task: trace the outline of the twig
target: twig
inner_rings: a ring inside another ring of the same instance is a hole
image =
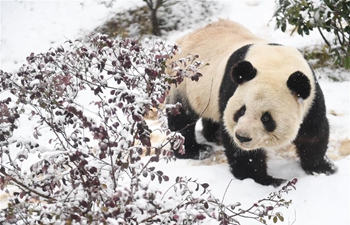
[[[325,37],[322,32],[319,26],[317,26],[317,28],[322,38],[325,42],[327,45],[327,46],[331,47],[331,45]]]
[[[203,110],[198,117],[199,118],[201,118],[209,106],[211,100],[211,96],[213,83],[213,79],[212,78],[211,86],[209,94],[209,98],[206,106]],[[198,122],[198,118],[196,121],[189,124],[185,124],[187,125],[181,129],[177,130],[178,132],[181,131],[182,131],[193,125],[194,125]]]
[[[43,195],[45,194],[40,193],[33,189],[32,189],[26,185],[12,177],[8,174],[6,172],[4,168],[2,166],[0,169],[0,173],[1,173],[6,176],[7,176],[8,178],[9,176],[12,181],[26,190],[46,199],[51,201],[55,201],[57,200],[49,196]]]
[[[223,202],[225,198],[227,192],[230,185],[233,180],[234,179],[231,179],[225,190],[221,203],[222,205],[223,203]]]

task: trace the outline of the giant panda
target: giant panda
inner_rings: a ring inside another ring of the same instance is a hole
[[[327,148],[329,136],[329,126],[326,116],[326,111],[323,94],[312,69],[298,50],[294,48],[272,43],[258,37],[238,23],[228,20],[219,20],[187,35],[177,41],[182,51],[171,60],[174,60],[196,54],[200,60],[210,64],[201,68],[202,77],[197,82],[186,79],[178,85],[172,85],[167,98],[167,103],[174,104],[179,102],[183,105],[178,115],[168,115],[168,126],[173,131],[179,131],[184,137],[185,153],[176,151],[174,153],[177,158],[201,159],[209,157],[212,151],[212,146],[197,143],[195,136],[195,125],[198,119],[202,117],[203,127],[203,135],[209,141],[219,141],[224,145],[226,155],[232,174],[239,179],[252,178],[255,182],[265,185],[279,186],[285,180],[268,175],[266,162],[268,153],[293,144],[300,159],[301,166],[306,173],[310,174],[319,173],[332,174],[337,170],[325,155]]]

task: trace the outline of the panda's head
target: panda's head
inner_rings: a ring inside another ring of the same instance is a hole
[[[291,143],[296,137],[301,123],[305,114],[312,102],[311,97],[313,89],[310,79],[310,75],[305,75],[304,72],[297,70],[295,71],[287,69],[269,69],[269,67],[255,67],[251,62],[243,60],[235,64],[231,70],[231,78],[238,86],[234,94],[229,100],[224,111],[223,119],[226,131],[230,134],[236,145],[245,150],[264,149],[274,149],[279,148]]]

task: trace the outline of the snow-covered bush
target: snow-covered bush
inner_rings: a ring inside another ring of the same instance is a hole
[[[86,44],[80,41],[68,41],[64,45],[41,54],[31,54],[27,59],[27,63],[14,73],[0,72],[0,109],[0,188],[10,195],[7,208],[0,211],[0,224],[195,224],[210,218],[219,221],[223,224],[238,224],[236,217],[247,215],[263,222],[265,217],[283,221],[283,216],[273,209],[289,205],[291,201],[285,201],[280,194],[294,188],[295,181],[288,183],[280,192],[272,194],[246,210],[239,209],[239,205],[225,205],[211,194],[208,184],[195,181],[190,178],[178,177],[166,192],[152,187],[152,183],[162,184],[169,181],[169,177],[154,166],[160,160],[173,161],[173,149],[183,151],[183,136],[167,129],[165,114],[159,108],[163,104],[170,84],[179,83],[184,79],[198,80],[201,75],[198,71],[204,64],[196,60],[198,56],[190,56],[184,59],[166,64],[166,60],[170,59],[179,48],[175,45],[168,45],[161,41],[148,40],[142,43],[128,39],[109,39],[104,35],[94,34]],[[153,147],[150,137],[152,131],[144,118],[150,111],[159,110],[158,117],[163,123],[159,129],[168,136],[162,144]],[[164,107],[168,113],[178,113],[179,104]],[[172,74],[166,74],[166,67],[171,68]],[[144,153],[150,153],[152,148],[153,155],[142,157]]]

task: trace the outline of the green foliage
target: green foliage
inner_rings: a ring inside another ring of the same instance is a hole
[[[277,28],[279,28],[285,33],[288,24],[295,26],[292,32],[293,34],[296,30],[300,36],[307,35],[315,28],[317,29],[328,47],[328,52],[333,59],[335,65],[349,69],[350,67],[350,47],[349,43],[350,37],[350,0],[322,0],[318,1],[312,0],[278,0],[277,4],[277,8],[273,17],[276,19]],[[329,40],[325,37],[324,32],[332,33],[333,39]]]

